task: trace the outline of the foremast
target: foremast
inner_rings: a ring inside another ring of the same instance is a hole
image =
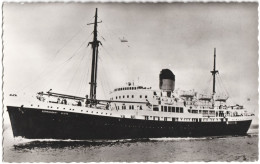
[[[93,39],[93,41],[88,43],[92,45],[92,57],[91,74],[91,80],[89,84],[90,84],[90,101],[91,99],[94,103],[96,99],[97,77],[97,73],[98,63],[98,50],[99,44],[103,45],[102,44],[97,38],[97,24],[102,22],[97,22],[98,14],[98,9],[96,8],[95,16],[95,20],[94,23],[89,23],[88,25],[94,24]]]
[[[215,99],[214,101],[215,97],[214,99],[216,91],[215,89],[216,79],[216,75],[218,72],[218,70],[216,70],[216,48],[214,48],[214,60],[213,71],[211,71],[213,78],[213,91],[212,96],[213,104],[212,104],[214,108],[214,103]]]

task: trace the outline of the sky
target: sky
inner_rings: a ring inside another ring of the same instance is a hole
[[[4,80],[4,89],[5,97],[11,93],[35,93],[39,91],[47,91],[51,88],[55,92],[84,96],[89,93],[91,53],[91,47],[86,47],[92,39],[93,26],[87,24],[94,21],[95,8],[98,8],[98,19],[103,22],[98,25],[98,39],[103,43],[99,50],[98,81],[98,98],[108,98],[108,93],[115,88],[122,86],[127,82],[133,82],[159,89],[159,74],[161,70],[167,68],[173,71],[176,77],[175,88],[186,90],[194,89],[200,92],[212,90],[211,76],[210,72],[213,68],[213,57],[214,47],[217,51],[217,67],[225,87],[228,91],[231,104],[245,104],[253,106],[250,110],[258,112],[258,43],[257,39],[258,33],[257,27],[258,23],[257,3],[160,3],[156,4],[152,3],[38,3],[4,3],[3,10]],[[129,41],[125,43],[120,42],[120,38],[125,38]],[[250,97],[250,102],[246,101]]]

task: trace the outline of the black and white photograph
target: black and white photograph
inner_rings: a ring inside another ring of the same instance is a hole
[[[150,162],[257,162],[259,158],[258,141],[259,143],[258,117],[259,111],[258,77],[259,73],[258,62],[258,2],[186,2],[159,2],[155,3],[149,2],[138,3],[134,2],[38,2],[3,2],[2,7],[2,110],[3,127],[2,138],[3,162]]]

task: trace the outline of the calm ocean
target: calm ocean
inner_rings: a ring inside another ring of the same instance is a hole
[[[84,141],[64,140],[66,141],[58,140],[30,140],[19,138],[14,139],[12,136],[11,128],[8,127],[4,133],[4,153],[3,157],[5,162],[125,162],[157,162],[162,161],[160,162],[191,161],[203,161],[207,162],[212,161],[254,161],[258,160],[258,127],[252,128],[249,131],[247,136],[227,136],[215,137],[193,138],[166,138],[154,139],[154,138],[139,140],[107,140],[103,141],[99,140]]]

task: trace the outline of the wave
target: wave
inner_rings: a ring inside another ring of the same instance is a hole
[[[257,124],[252,124],[250,127],[250,129],[258,129],[259,127],[259,125]]]
[[[21,137],[15,137],[15,142],[20,143],[34,142],[38,141],[36,142],[114,142],[123,141],[132,140],[130,139],[114,140],[106,140],[108,139],[104,140],[103,138],[103,140],[99,139],[101,140],[97,139],[93,140],[94,139],[90,140],[92,139],[87,140],[83,140],[67,139],[28,139]]]
[[[258,136],[258,133],[248,133],[248,134],[243,136],[237,135],[216,136],[198,137],[172,137],[154,138],[146,138],[128,139],[93,139],[83,140],[65,139],[28,139],[21,137],[15,137],[14,142],[15,140],[15,144],[21,144],[33,142],[43,142],[47,143],[54,142],[62,142],[67,143],[71,142],[76,143],[115,143],[134,142],[149,142],[158,141],[156,142],[165,141],[182,141],[205,140],[218,139],[222,139],[236,137],[251,137]]]
[[[122,142],[120,143],[129,142],[144,142],[163,141],[175,141],[198,140],[205,140],[217,138],[222,138],[219,136],[211,136],[209,137],[173,137],[155,138],[147,138],[129,139],[93,139],[83,140],[65,139],[28,139],[21,137],[16,137],[15,139],[15,143],[17,144],[21,144],[33,142],[46,142],[44,143],[53,142],[62,142],[67,143],[65,142],[82,143],[113,143]],[[223,136],[221,137],[225,137],[227,136]]]

